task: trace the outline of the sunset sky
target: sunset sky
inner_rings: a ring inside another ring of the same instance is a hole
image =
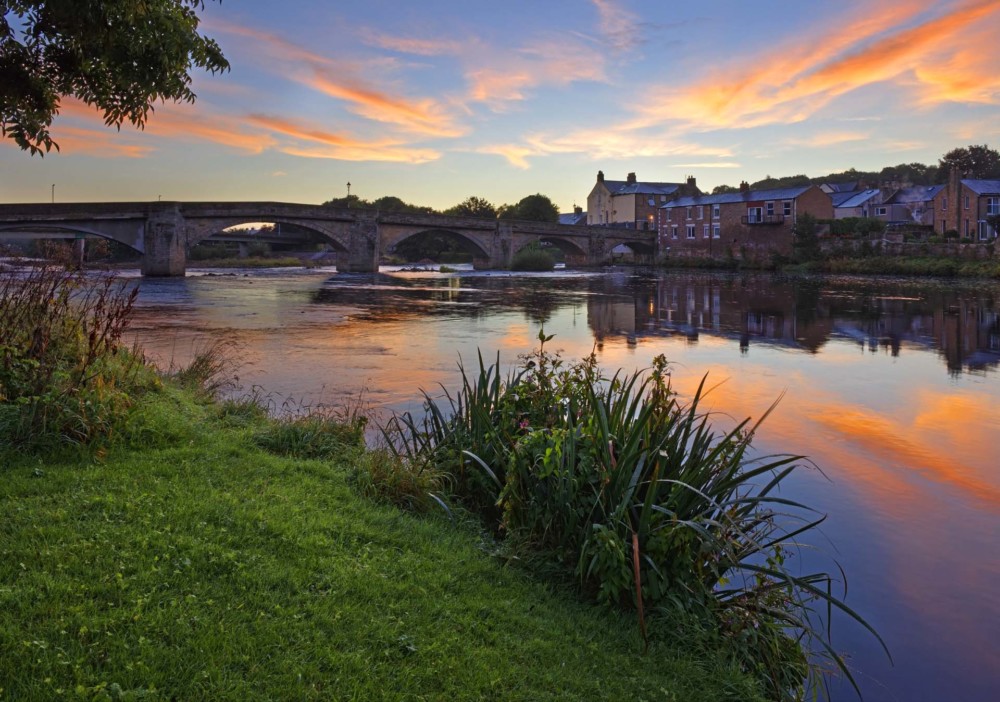
[[[585,202],[599,169],[615,180],[634,170],[641,180],[676,181],[693,174],[702,188],[799,173],[815,176],[852,167],[869,170],[911,161],[934,163],[950,148],[975,143],[1000,148],[1000,0],[789,2],[656,3],[633,0],[468,1],[331,3],[228,0],[205,6],[202,30],[218,40],[233,66],[231,73],[195,77],[196,105],[158,105],[145,131],[106,129],[96,112],[67,100],[51,130],[63,151],[34,159],[6,140],[0,146],[0,202],[48,202],[54,183],[56,201],[163,200],[269,200],[316,203],[351,192],[366,199],[392,194],[411,202],[444,209],[474,194],[499,204],[542,191],[564,211]]]

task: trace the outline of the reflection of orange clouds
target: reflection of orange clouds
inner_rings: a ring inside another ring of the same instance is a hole
[[[881,5],[874,11],[866,8],[866,16],[832,31],[825,27],[822,42],[810,34],[803,37],[800,42],[745,63],[754,66],[752,71],[731,67],[711,73],[699,82],[677,90],[666,91],[648,104],[645,113],[649,124],[663,120],[664,114],[679,115],[688,123],[722,127],[748,127],[801,121],[819,112],[831,99],[861,87],[887,81],[911,82],[915,77],[924,105],[954,99],[993,103],[999,80],[995,70],[997,51],[994,32],[985,28],[985,20],[1000,10],[997,0],[971,0],[950,11],[911,27],[901,27],[927,9],[928,3],[911,2]]]

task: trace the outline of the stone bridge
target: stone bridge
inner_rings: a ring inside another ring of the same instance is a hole
[[[377,272],[379,259],[393,253],[397,245],[409,237],[428,231],[445,231],[467,242],[477,268],[508,268],[515,252],[533,242],[544,242],[562,249],[569,265],[601,265],[610,259],[612,248],[625,244],[641,257],[655,254],[655,233],[602,227],[574,226],[534,222],[391,212],[363,209],[340,209],[323,206],[272,202],[138,202],[110,203],[0,204],[0,238],[60,236],[71,237],[97,236],[118,241],[143,254],[142,274],[152,276],[183,276],[189,248],[236,225],[260,222],[293,225],[318,235],[338,252],[338,269],[351,272]]]

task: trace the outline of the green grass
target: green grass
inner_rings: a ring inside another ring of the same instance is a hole
[[[52,463],[38,458],[6,456],[0,477],[0,699],[272,700],[277,699],[505,700],[588,699],[761,700],[758,687],[702,639],[660,626],[646,654],[633,616],[585,604],[571,594],[496,559],[493,544],[470,525],[435,516],[417,516],[360,497],[349,485],[350,466],[343,460],[306,460],[273,455],[254,442],[268,421],[255,412],[223,411],[169,385],[142,397],[123,436],[136,448],[114,447],[101,463]]]

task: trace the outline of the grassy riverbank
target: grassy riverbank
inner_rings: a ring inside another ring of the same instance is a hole
[[[1000,279],[1000,262],[989,260],[972,260],[946,257],[874,256],[847,258],[830,258],[801,262],[784,262],[776,261],[767,263],[720,258],[703,258],[697,257],[669,259],[665,264],[665,268],[682,270],[691,269],[722,270],[773,271],[787,273],[811,273],[948,277]]]
[[[281,457],[259,447],[273,444],[275,423],[253,412],[228,411],[169,384],[138,397],[127,426],[102,461],[7,455],[0,483],[0,651],[0,698],[31,700],[68,699],[615,699],[760,700],[758,686],[728,663],[725,652],[661,622],[646,654],[634,617],[583,603],[575,594],[538,581],[491,555],[494,546],[475,529],[437,515],[415,516],[358,496],[348,481],[361,448],[345,444],[336,461]]]

